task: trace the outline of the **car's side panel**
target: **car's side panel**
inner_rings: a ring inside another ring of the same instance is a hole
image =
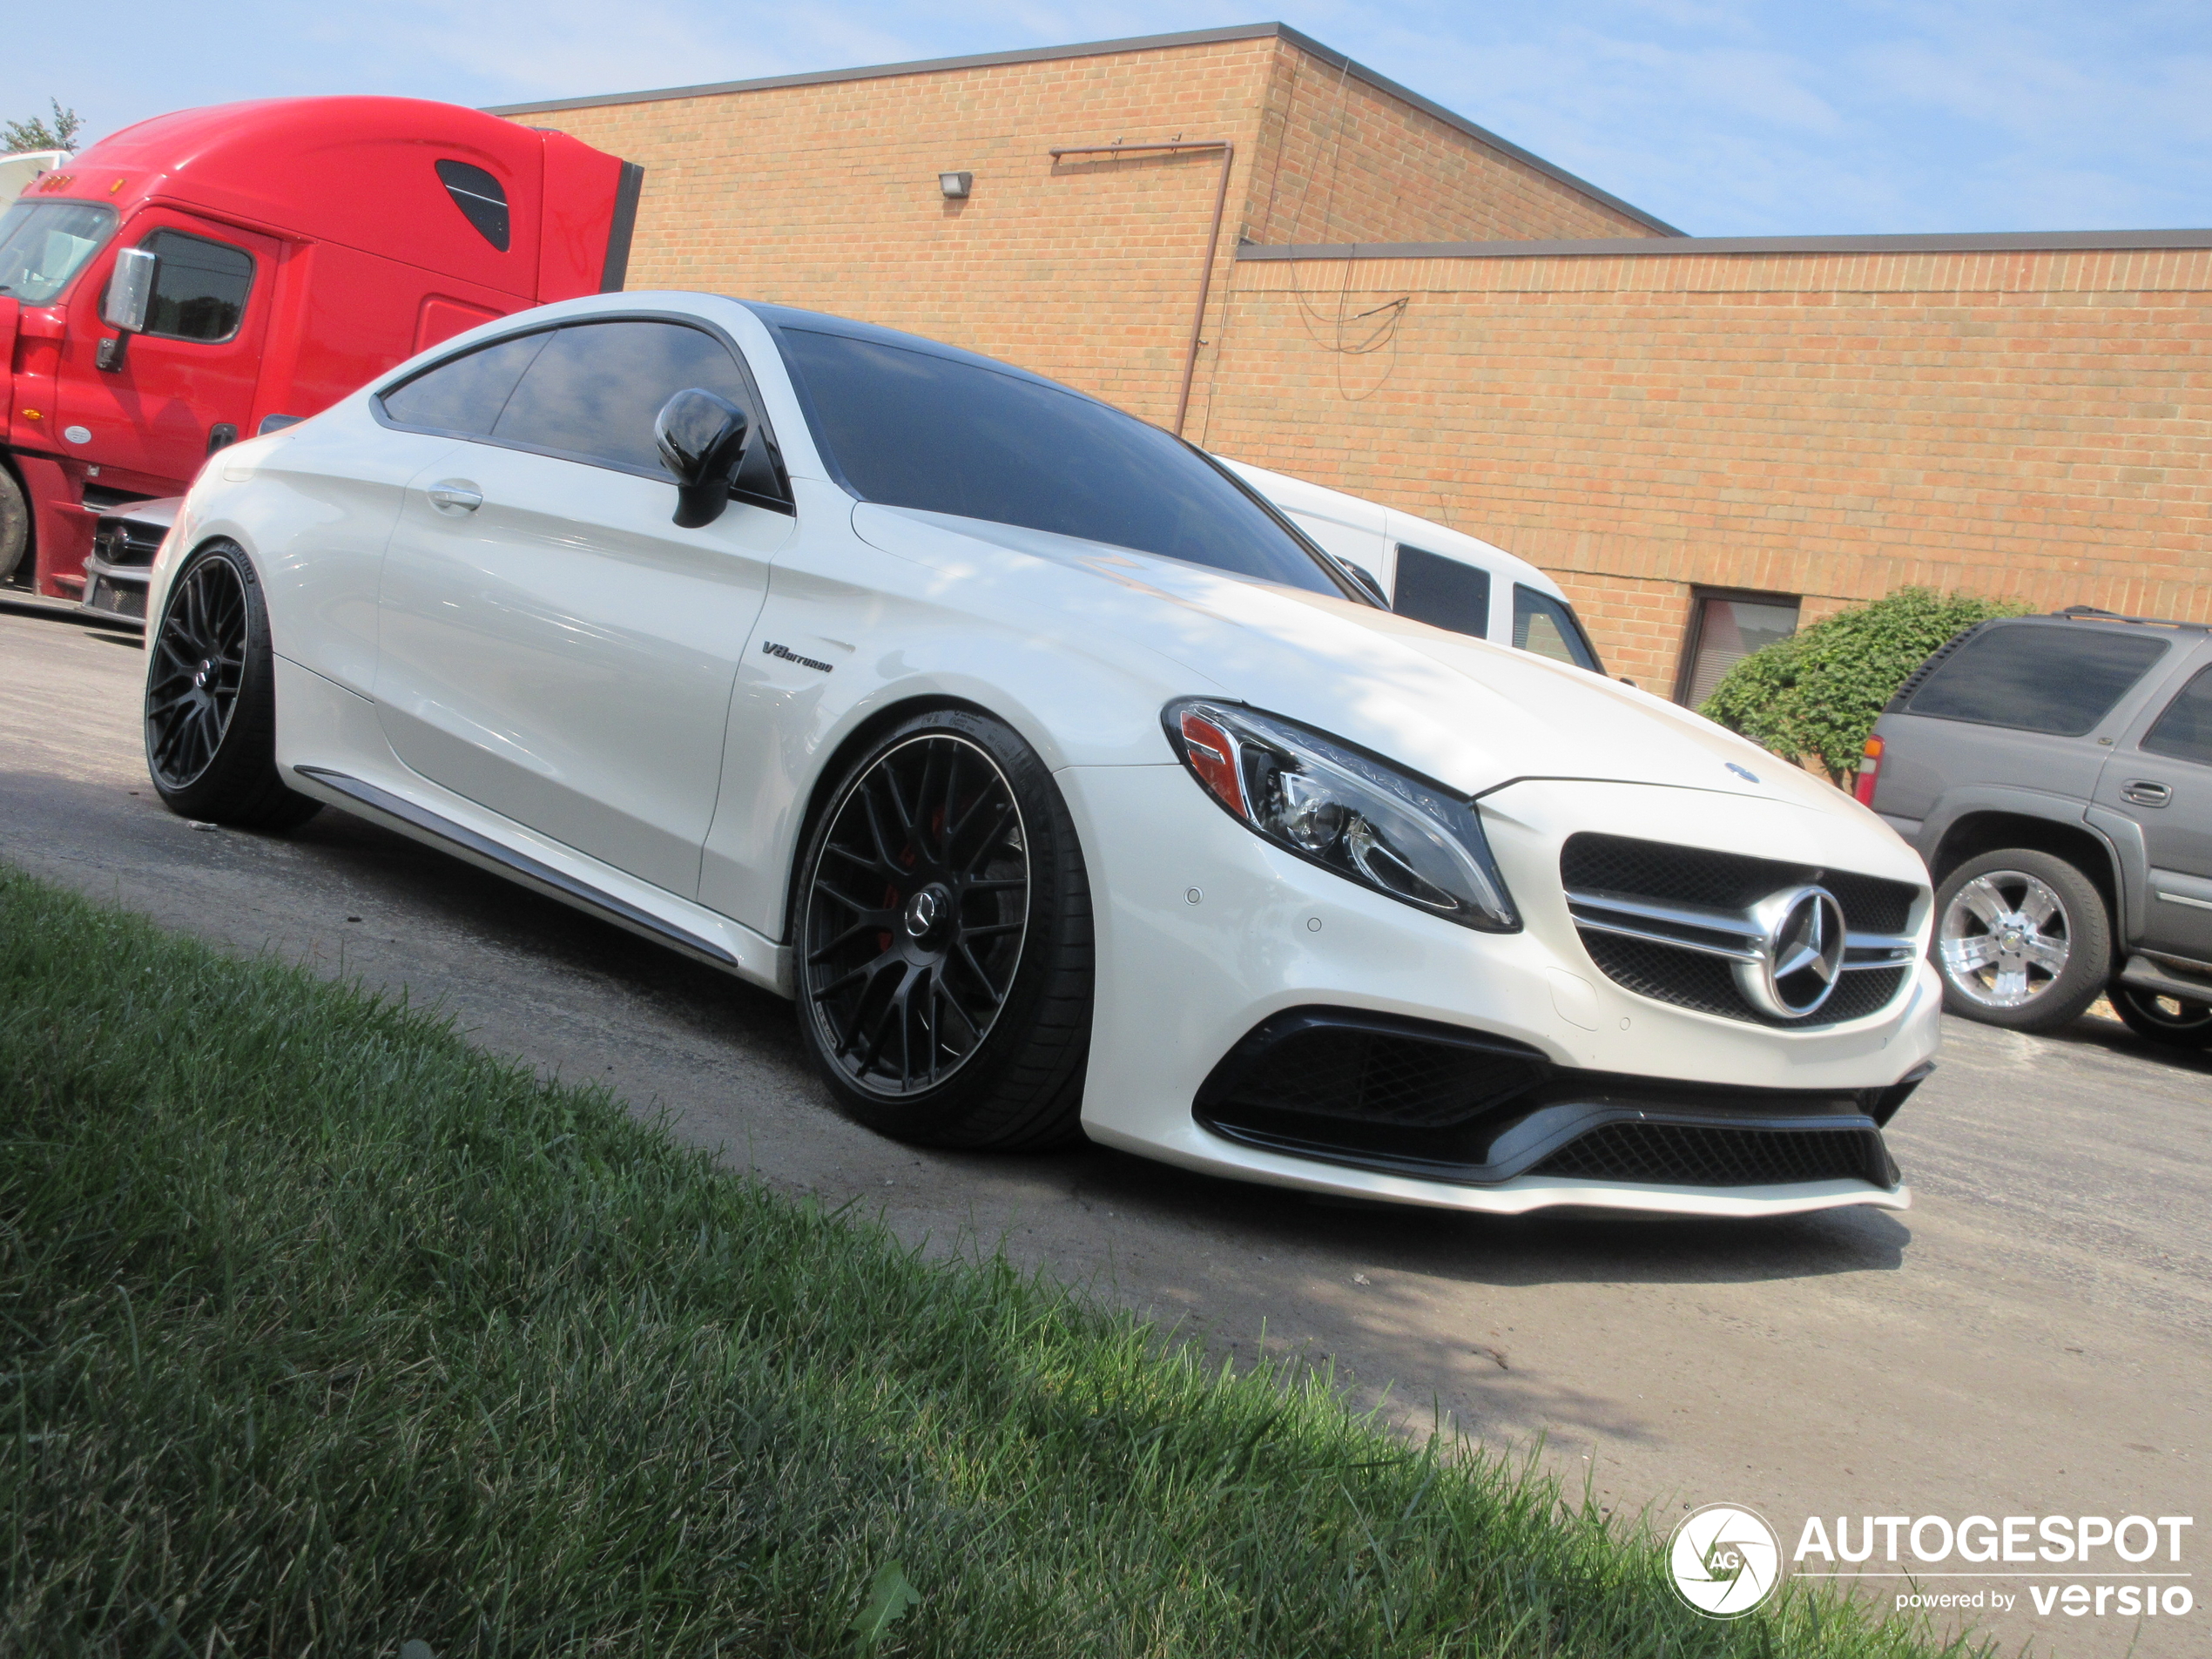
[[[704,529],[681,529],[670,523],[676,493],[667,482],[489,444],[461,443],[445,463],[452,476],[422,477],[408,490],[384,566],[376,692],[384,732],[410,768],[493,810],[685,898],[698,892],[699,851],[712,816],[731,687],[765,588],[767,562],[792,530],[789,516],[737,502]],[[475,509],[434,502],[439,488],[482,496]]]

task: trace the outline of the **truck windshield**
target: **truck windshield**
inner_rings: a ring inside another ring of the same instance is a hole
[[[105,206],[67,201],[17,202],[0,216],[0,294],[13,297],[24,304],[41,305],[52,301],[113,233],[118,215]]]
[[[785,355],[813,403],[817,442],[851,489],[864,500],[1039,529],[1181,559],[1259,580],[1339,597],[1348,589],[1222,469],[1178,439],[1098,401],[1028,377],[921,351],[786,325],[779,331]]]

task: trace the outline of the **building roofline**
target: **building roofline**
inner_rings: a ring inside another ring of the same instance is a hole
[[[1961,233],[1756,237],[1632,237],[1607,239],[1339,245],[1240,245],[1237,258],[1254,261],[1593,257],[1675,257],[1723,254],[2107,251],[2212,248],[2212,228],[2127,231]]]
[[[1277,38],[1450,126],[1480,143],[1671,239],[1685,234],[1677,228],[1282,23],[1266,23],[1099,41],[651,90],[486,107],[485,113],[507,117],[798,87],[1253,39]]]

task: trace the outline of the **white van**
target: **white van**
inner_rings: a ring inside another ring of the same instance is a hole
[[[1555,583],[1533,565],[1494,545],[1445,526],[1331,489],[1221,457],[1216,457],[1276,506],[1325,550],[1351,566],[1399,612],[1443,628],[1510,644],[1603,674],[1604,668],[1571,605]]]

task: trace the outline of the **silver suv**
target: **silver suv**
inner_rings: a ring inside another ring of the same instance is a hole
[[[1923,855],[1936,882],[1935,957],[1952,1011],[1989,1023],[2029,1031],[2053,1029],[2077,1017],[2104,990],[2128,1025],[2149,1040],[2188,1048],[2212,1046],[2212,628],[2072,608],[2057,615],[1993,620],[1961,634],[1920,666],[1886,707],[1869,742],[1859,793]]]

